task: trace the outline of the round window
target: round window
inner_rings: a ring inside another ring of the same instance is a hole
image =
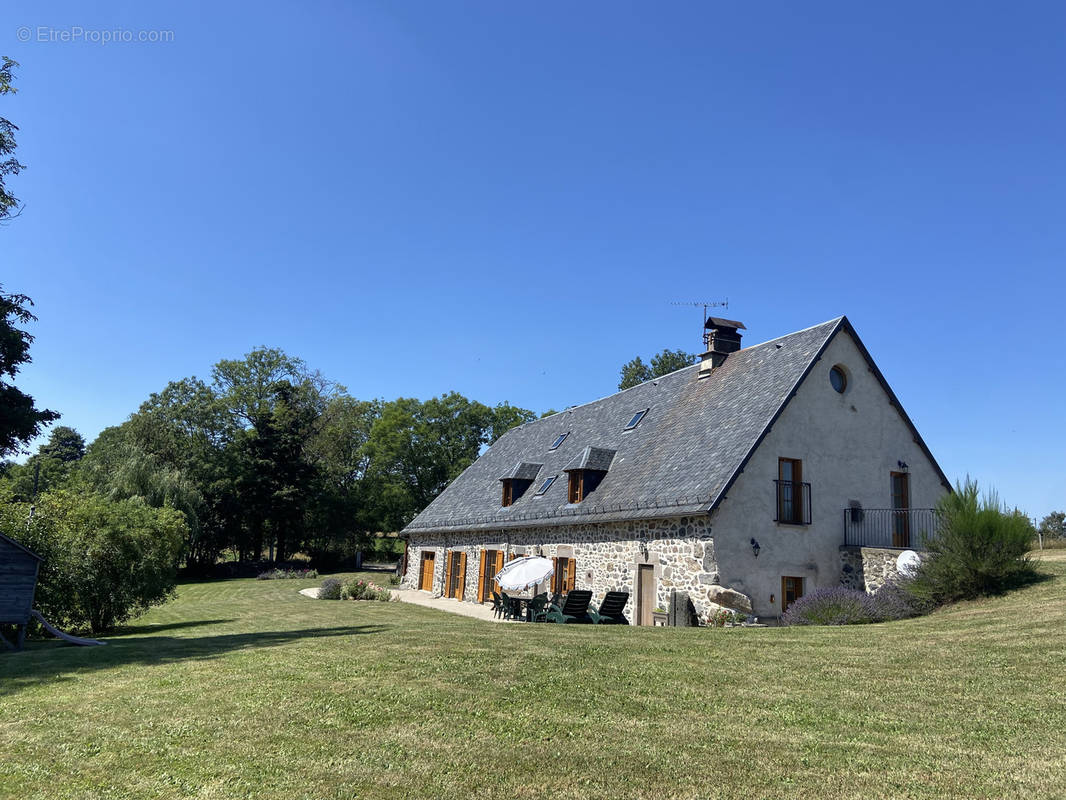
[[[847,377],[843,368],[839,365],[831,368],[830,373],[830,381],[834,390],[839,393],[843,393],[847,386]]]

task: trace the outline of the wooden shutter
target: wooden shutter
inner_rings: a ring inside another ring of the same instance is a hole
[[[486,566],[486,551],[482,549],[479,559],[478,585],[477,592],[477,603],[484,603],[486,592],[486,582],[485,578]]]
[[[571,558],[566,560],[566,592],[572,591],[575,587],[576,567],[576,563],[575,559]]]
[[[465,552],[460,553],[459,577],[456,595],[456,599],[463,600],[465,593],[466,568],[467,564],[467,553]]]
[[[499,573],[503,569],[504,552],[498,549],[495,553],[495,560],[493,576]],[[493,580],[493,586],[495,591],[499,592],[500,590],[499,584],[494,581]]]
[[[445,551],[445,568],[444,573],[443,596],[450,597],[451,583],[452,551]]]

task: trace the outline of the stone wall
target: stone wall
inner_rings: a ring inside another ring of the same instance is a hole
[[[845,587],[864,591],[872,594],[898,575],[896,564],[901,550],[864,547],[841,547],[840,551],[841,565],[841,584]]]
[[[684,517],[674,519],[642,520],[627,522],[525,528],[502,531],[455,533],[429,535],[411,531],[404,588],[417,588],[422,551],[435,551],[434,595],[442,595],[446,551],[462,551],[468,555],[463,600],[477,602],[480,554],[483,549],[502,549],[509,558],[521,555],[574,558],[576,569],[575,587],[593,590],[593,602],[598,604],[606,591],[621,590],[631,593],[625,614],[634,622],[636,572],[640,564],[653,565],[656,582],[656,606],[667,609],[672,589],[688,592],[698,613],[703,618],[716,607],[710,598],[719,576],[709,517]],[[546,583],[539,590],[548,591]]]

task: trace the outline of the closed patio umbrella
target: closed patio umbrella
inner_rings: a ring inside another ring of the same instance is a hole
[[[554,572],[554,566],[552,561],[546,558],[533,556],[526,556],[511,561],[504,566],[496,576],[495,579],[503,589],[511,591],[519,591],[524,590],[550,578]]]

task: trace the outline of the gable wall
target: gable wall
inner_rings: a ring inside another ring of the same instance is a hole
[[[946,491],[932,463],[925,456],[849,334],[843,330],[836,335],[745,468],[711,519],[722,582],[751,596],[755,615],[770,617],[781,614],[781,576],[805,577],[805,591],[839,584],[841,565],[839,549],[843,542],[843,514],[849,500],[858,500],[864,508],[889,508],[892,504],[890,474],[901,460],[909,465],[912,508],[931,508]],[[803,481],[811,483],[811,525],[775,524],[776,498],[774,481],[778,476],[778,457],[803,459]],[[847,369],[848,383],[845,394],[838,394],[829,383],[829,369],[839,363]],[[750,543],[752,536],[761,544],[760,555],[755,559]]]

